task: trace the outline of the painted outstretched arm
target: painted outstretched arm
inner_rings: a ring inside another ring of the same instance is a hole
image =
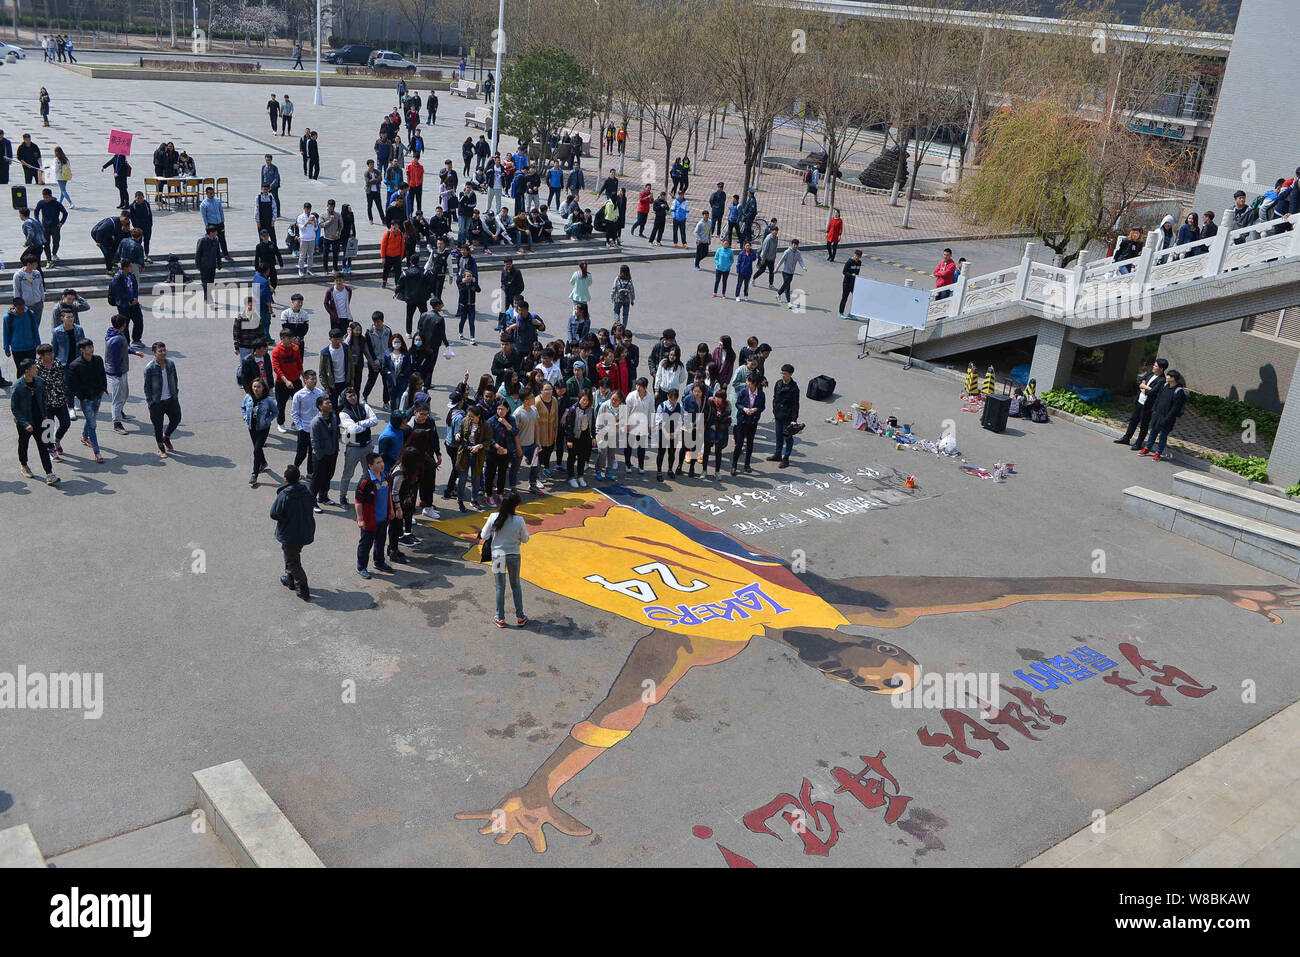
[[[1120,601],[1159,598],[1217,597],[1247,611],[1259,614],[1276,623],[1283,621],[1277,613],[1300,604],[1300,588],[1284,586],[1249,586],[1125,581],[1095,577],[1028,578],[955,578],[898,576],[894,577],[841,579],[828,584],[837,594],[831,599],[854,624],[881,627],[903,627],[925,616],[1000,609],[1025,601]]]
[[[479,833],[497,836],[497,843],[506,844],[521,833],[538,853],[546,851],[545,824],[571,836],[586,836],[592,831],[553,802],[556,793],[600,755],[627,737],[639,726],[649,708],[663,699],[672,686],[693,667],[719,662],[738,654],[748,642],[723,641],[656,630],[638,640],[606,696],[584,721],[579,722],[524,786],[508,793],[495,809],[456,813],[458,819],[488,821]]]

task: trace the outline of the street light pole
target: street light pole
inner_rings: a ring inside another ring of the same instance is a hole
[[[323,100],[321,82],[321,55],[320,51],[321,37],[321,0],[316,0],[316,30],[315,53],[315,82],[314,105],[323,105]]]
[[[492,129],[492,156],[498,152],[498,122],[500,101],[503,83],[502,68],[502,58],[505,41],[504,26],[504,18],[505,0],[500,0],[497,33],[494,41],[496,56],[495,83],[493,94]]]

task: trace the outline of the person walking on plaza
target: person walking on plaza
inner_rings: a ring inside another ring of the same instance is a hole
[[[9,183],[10,169],[14,156],[12,143],[5,137],[3,129],[0,129],[0,185],[6,185]]]
[[[266,107],[270,122],[271,129],[274,134],[279,135],[279,120],[281,105],[277,99],[276,94],[272,93]]]
[[[145,263],[152,263],[150,252],[151,238],[153,226],[153,216],[152,209],[143,192],[136,190],[133,201],[128,209],[129,220],[134,230],[139,229],[141,233],[141,242]]]
[[[784,294],[788,306],[791,301],[791,284],[797,267],[807,273],[807,268],[799,249],[799,243],[798,239],[792,239],[789,246],[782,254],[776,265],[776,271],[782,274],[782,282],[776,294],[778,298]]]
[[[1139,455],[1147,455],[1149,451],[1154,451],[1153,460],[1158,462],[1165,454],[1166,444],[1170,433],[1185,409],[1187,401],[1187,393],[1186,384],[1181,374],[1176,370],[1170,369],[1165,372],[1165,384],[1154,400],[1155,407],[1151,417],[1151,438],[1148,444],[1139,450]]]
[[[292,122],[295,105],[291,100],[290,95],[286,92],[283,96],[283,100],[280,113],[281,117],[281,122],[280,135],[283,136],[291,135]]]
[[[271,426],[275,421],[278,411],[278,407],[273,397],[268,393],[265,380],[259,377],[252,380],[249,392],[244,396],[241,408],[242,415],[250,434],[253,448],[253,463],[249,483],[250,487],[257,487],[258,476],[267,466],[264,448]]]
[[[94,453],[96,462],[102,464],[104,460],[97,439],[97,417],[101,401],[108,391],[107,378],[103,359],[94,354],[94,343],[86,338],[77,343],[79,354],[68,367],[68,387],[71,395],[80,408],[83,420],[81,441]]]
[[[23,170],[25,184],[36,184],[42,168],[42,160],[40,148],[33,140],[30,133],[23,133],[22,140],[14,154]]]
[[[502,497],[498,510],[489,515],[480,533],[482,547],[489,550],[495,588],[496,612],[493,621],[500,628],[508,627],[505,617],[505,591],[508,582],[516,616],[516,625],[521,627],[529,623],[523,609],[521,579],[521,545],[527,543],[530,537],[525,521],[516,513],[521,498],[512,489]]]
[[[400,510],[396,507],[387,471],[382,456],[371,452],[367,457],[364,471],[356,491],[356,520],[360,533],[357,551],[357,574],[365,580],[371,577],[368,566],[372,552],[376,571],[390,573],[395,570],[385,561],[385,547],[390,521],[400,516]]]
[[[270,518],[276,522],[275,538],[281,545],[284,563],[284,571],[279,580],[286,588],[295,589],[299,598],[310,601],[308,580],[301,562],[302,549],[314,542],[315,521],[310,490],[300,482],[301,475],[297,466],[290,464],[284,468],[284,484],[277,489],[276,497],[270,509]]]
[[[45,87],[40,87],[38,98],[39,104],[39,110],[42,120],[43,127],[49,127],[50,96]]]
[[[1124,435],[1114,440],[1114,444],[1127,444],[1132,440],[1131,448],[1137,450],[1146,447],[1148,434],[1157,400],[1165,385],[1165,374],[1169,364],[1168,359],[1156,358],[1149,369],[1138,377],[1137,384],[1139,392]]]
[[[35,478],[28,465],[28,454],[30,442],[35,439],[47,486],[53,486],[60,482],[59,477],[53,473],[50,453],[42,439],[42,435],[48,415],[44,380],[38,377],[37,362],[33,359],[25,358],[18,365],[19,376],[11,391],[10,407],[18,438],[18,456],[22,475],[27,478]]]
[[[128,323],[127,317],[119,314],[112,317],[106,334],[104,363],[112,413],[112,427],[115,432],[125,435],[127,431],[123,422],[127,415],[124,410],[129,397],[129,356],[141,357],[145,354],[131,346],[125,333]]]
[[[700,271],[700,262],[709,255],[709,248],[711,236],[709,214],[701,211],[701,219],[695,224],[694,235],[696,247],[694,266],[695,270]]]
[[[291,67],[291,70],[297,70],[304,69],[302,59],[303,48],[301,41],[295,41],[292,52],[293,52],[294,62]]]
[[[274,200],[272,213],[269,226],[265,220],[264,211],[260,205],[255,205],[255,218],[259,224],[260,228],[273,228],[274,220],[279,218],[281,206],[279,194],[281,183],[280,171],[274,162],[271,154],[265,154],[264,163],[260,170],[260,183]]]
[[[801,200],[801,206],[806,204],[806,200],[810,194],[814,200],[814,206],[820,206],[818,199],[817,193],[821,175],[820,170],[817,166],[811,166],[804,172],[803,181],[805,185],[805,192]]]
[[[157,341],[152,344],[153,361],[145,365],[143,386],[160,458],[167,458],[169,453],[175,451],[170,438],[181,421],[177,372],[174,363],[168,358],[165,343]],[[164,416],[168,420],[164,431]]]
[[[21,297],[38,326],[43,316],[44,301],[46,293],[44,274],[39,267],[39,252],[35,253],[25,251],[22,258],[22,267],[13,273],[11,290],[14,297]]]
[[[761,241],[757,258],[758,265],[754,280],[761,278],[764,272],[767,272],[769,289],[774,289],[774,281],[775,267],[779,248],[778,227],[773,226]]]
[[[307,166],[307,178],[318,181],[320,173],[320,161],[318,131],[312,131],[306,144]]]

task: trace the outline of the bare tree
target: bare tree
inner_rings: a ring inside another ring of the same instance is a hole
[[[742,194],[749,189],[778,114],[793,105],[796,68],[805,54],[807,29],[815,14],[776,5],[756,6],[746,0],[711,0],[702,32],[705,36],[726,38],[726,50],[707,58],[709,74],[718,92],[732,104],[743,131],[744,180]]]

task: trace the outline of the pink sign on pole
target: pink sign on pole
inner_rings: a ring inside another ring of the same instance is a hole
[[[110,134],[108,150],[109,154],[118,155],[130,155],[133,133],[116,130],[111,130]]]

